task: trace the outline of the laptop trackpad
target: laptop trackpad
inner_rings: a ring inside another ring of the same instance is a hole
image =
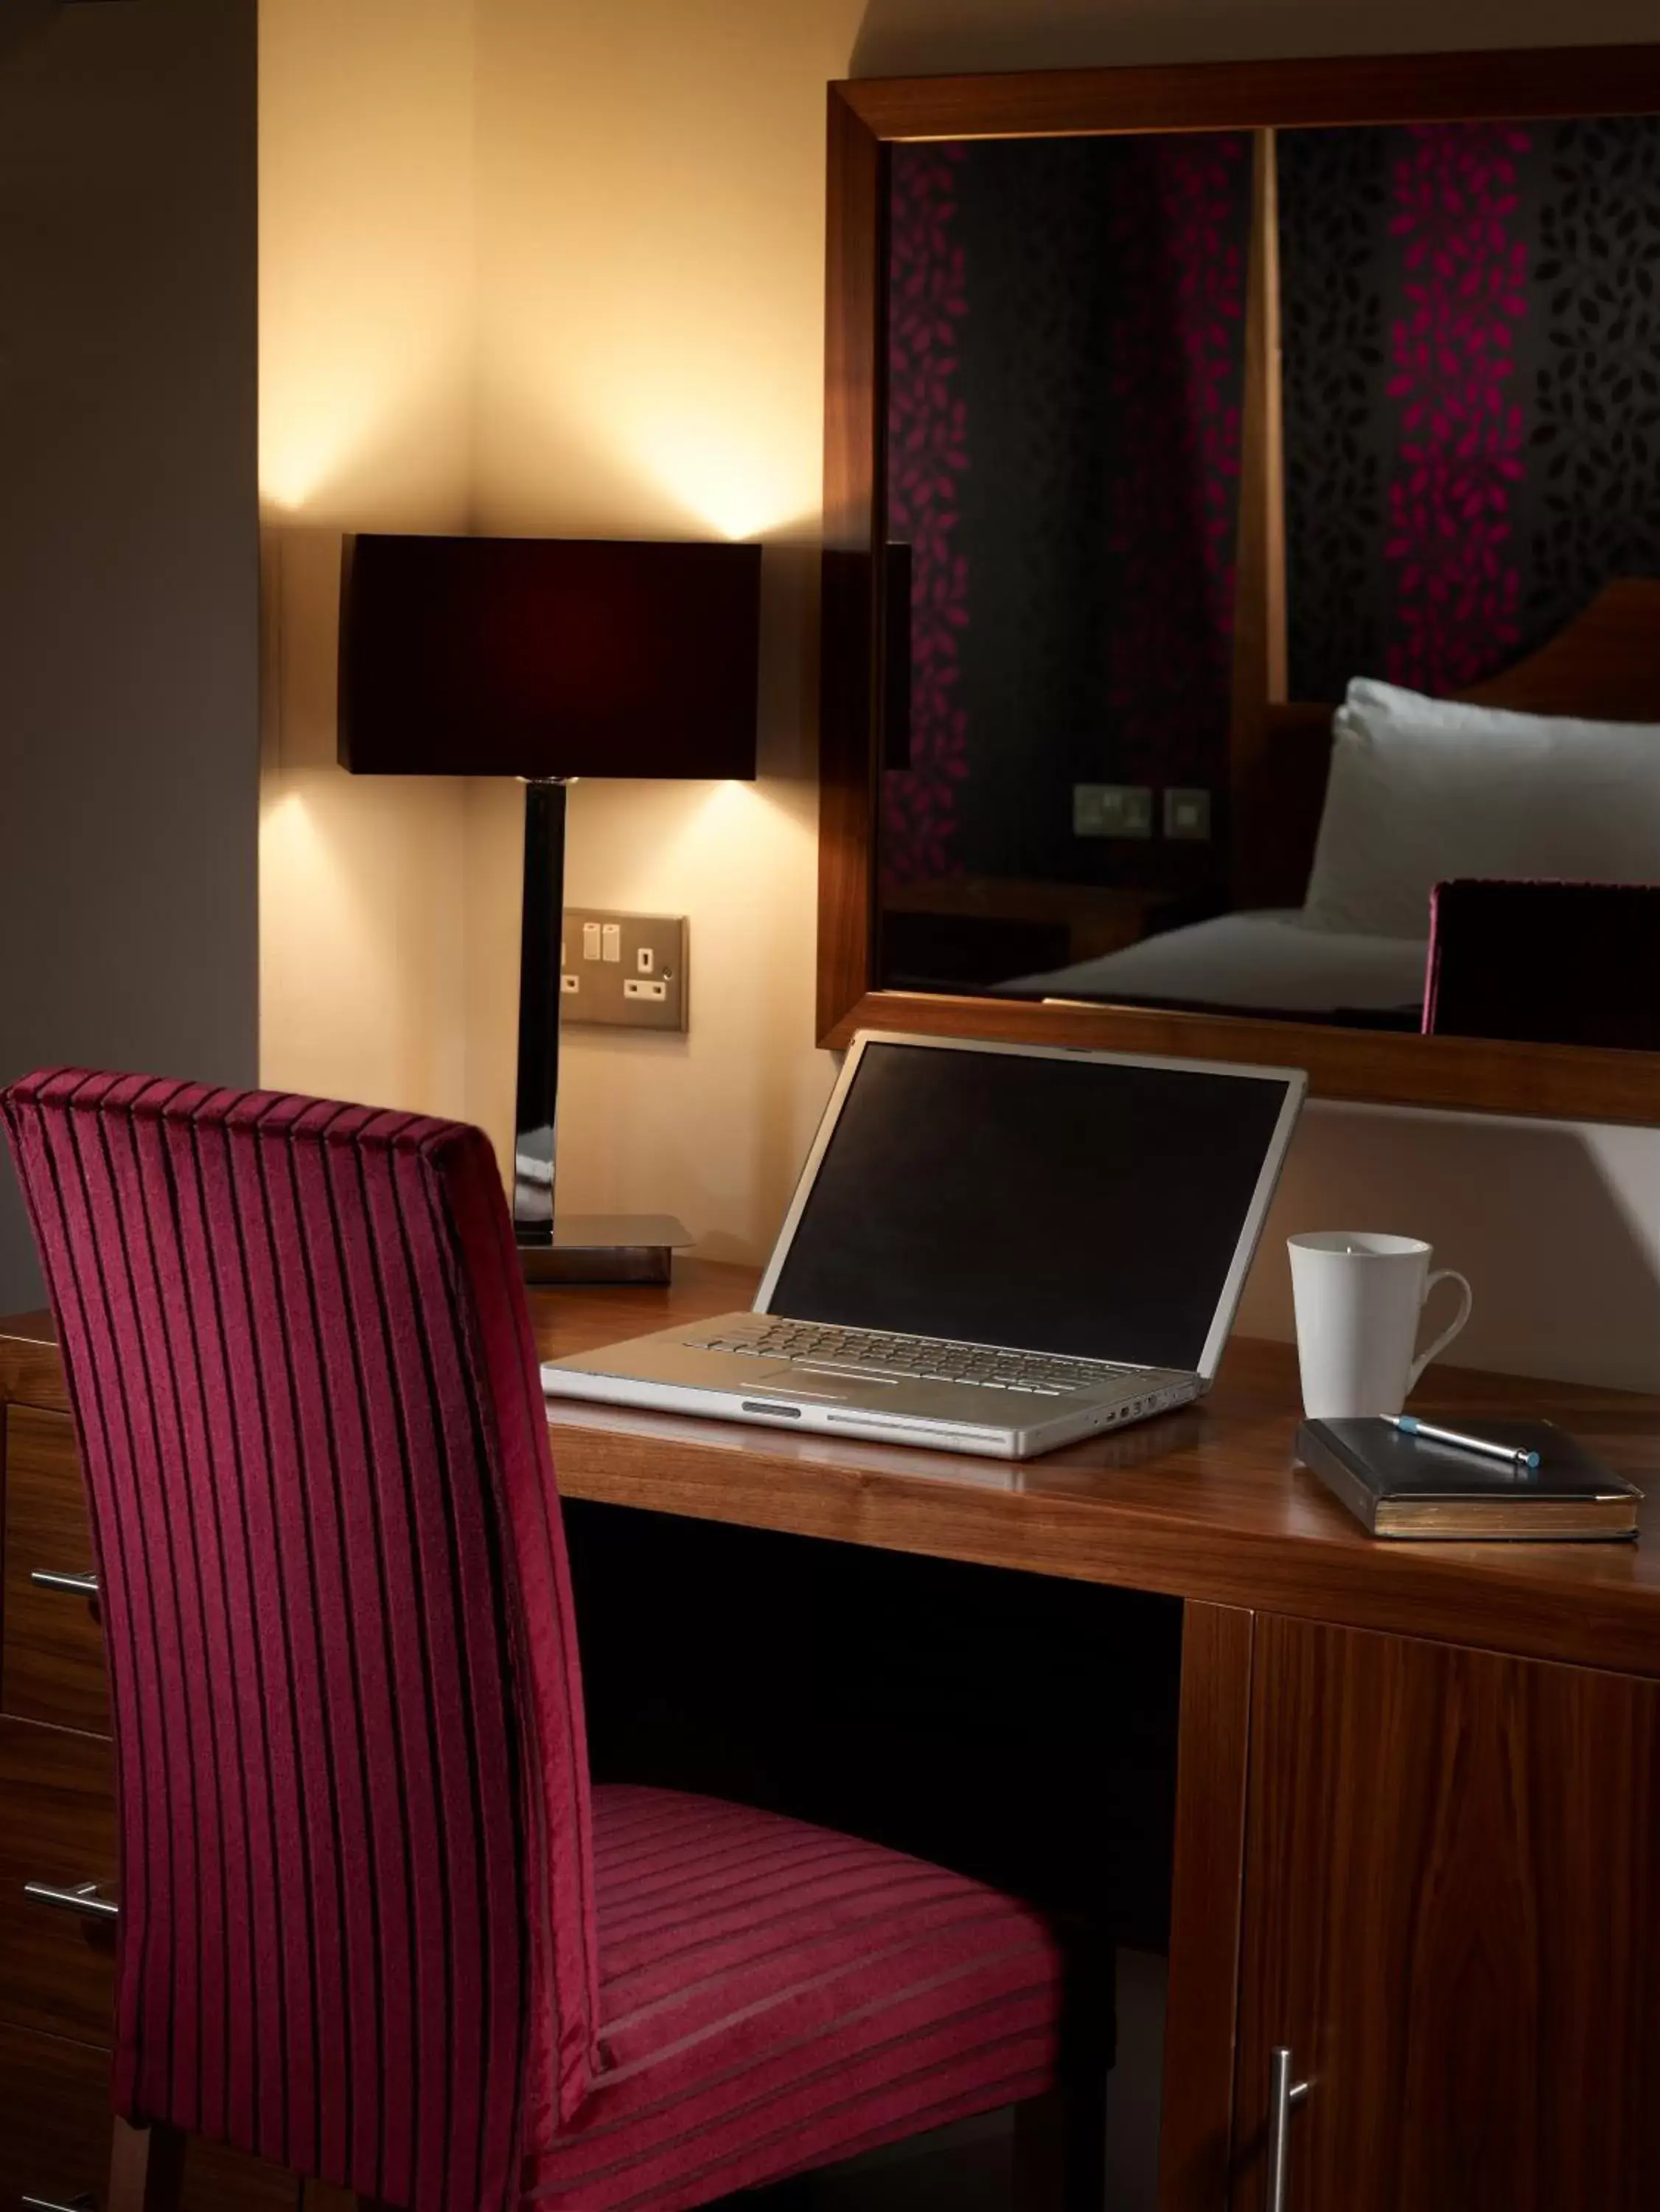
[[[850,1395],[846,1389],[836,1387],[839,1382],[865,1382],[874,1378],[846,1374],[833,1369],[814,1369],[800,1364],[782,1362],[762,1366],[747,1384],[746,1395],[754,1395],[757,1392],[785,1397],[822,1399],[839,1403]]]

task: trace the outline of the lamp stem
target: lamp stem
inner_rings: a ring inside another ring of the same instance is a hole
[[[548,1248],[553,1243],[566,794],[563,779],[526,782],[518,1064],[514,1145],[513,1219],[516,1239],[520,1247]]]

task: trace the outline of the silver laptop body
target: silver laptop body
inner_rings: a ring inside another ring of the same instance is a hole
[[[863,1032],[851,1047],[751,1310],[677,1326],[543,1366],[548,1394],[803,1431],[1021,1459],[1198,1398],[1213,1382],[1307,1085],[1302,1071]]]

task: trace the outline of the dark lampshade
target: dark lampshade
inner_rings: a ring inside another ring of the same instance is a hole
[[[339,734],[341,763],[355,773],[580,777],[754,778],[756,767],[760,549],[750,544],[365,535],[347,541],[342,581]]]

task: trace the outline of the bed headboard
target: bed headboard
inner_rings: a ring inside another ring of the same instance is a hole
[[[1593,603],[1545,645],[1499,675],[1457,696],[1471,701],[1520,712],[1660,725],[1660,579],[1627,579],[1609,585]]]
[[[1454,696],[1511,711],[1660,724],[1660,578],[1617,580],[1548,642],[1499,674]],[[1284,702],[1267,708],[1265,741],[1239,826],[1238,891],[1242,903],[1258,906],[1298,906],[1305,895],[1323,807],[1330,762],[1332,704]]]

